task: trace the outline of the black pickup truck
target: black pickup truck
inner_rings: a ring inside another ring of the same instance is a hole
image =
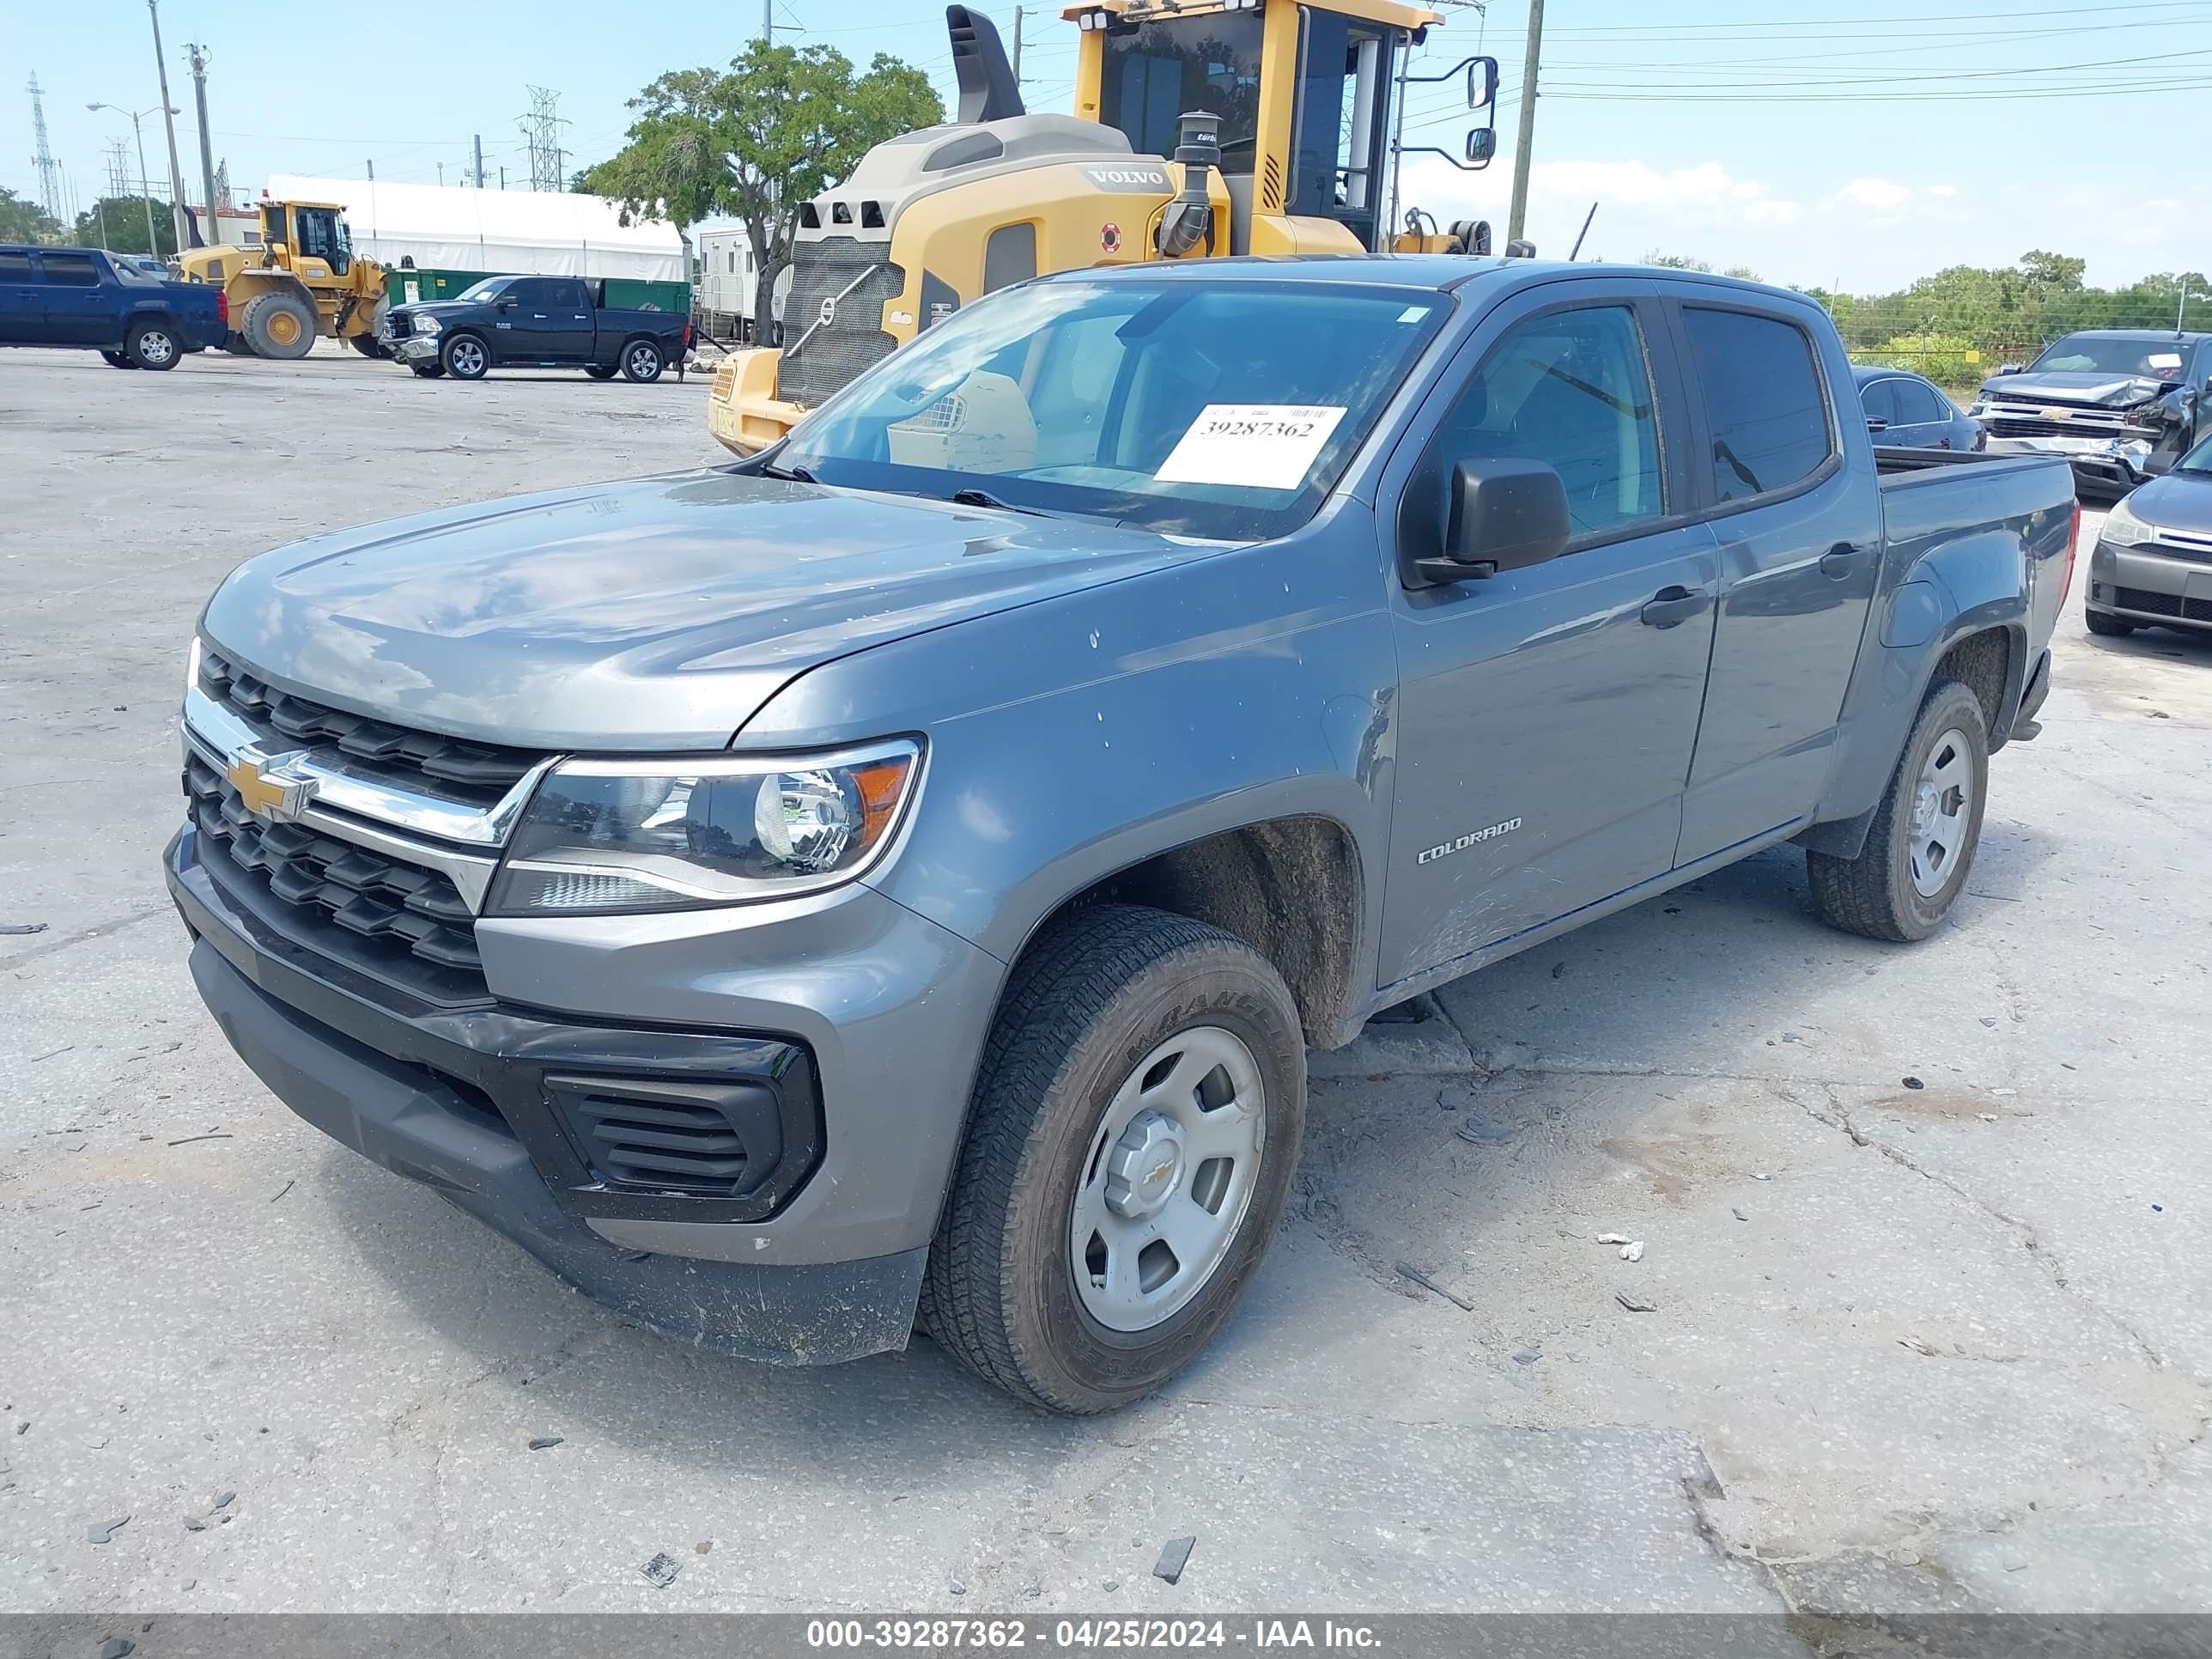
[[[399,307],[387,315],[393,354],[420,377],[479,380],[495,367],[551,368],[580,367],[594,380],[623,377],[640,384],[654,382],[669,365],[682,365],[691,343],[690,317],[649,310],[612,310],[601,306],[602,285],[577,278],[526,276],[487,277],[450,301]]]

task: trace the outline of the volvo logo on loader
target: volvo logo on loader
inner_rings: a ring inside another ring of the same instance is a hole
[[[1086,176],[1093,185],[1103,190],[1126,191],[1168,191],[1173,187],[1164,167],[1090,167],[1085,169]]]
[[[827,329],[834,325],[837,307],[836,296],[825,296],[821,302],[817,316],[817,327]]]

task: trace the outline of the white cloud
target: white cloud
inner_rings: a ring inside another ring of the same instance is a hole
[[[1948,198],[1955,197],[1960,193],[1955,186],[1947,184],[1937,184],[1929,187],[1929,193],[1935,197]]]
[[[1912,193],[1909,187],[1877,177],[1869,177],[1852,180],[1840,190],[1839,198],[1861,206],[1880,210],[1894,209],[1906,201]]]
[[[1744,216],[1747,222],[1754,224],[1784,226],[1796,223],[1802,216],[1802,209],[1799,204],[1784,199],[1766,199],[1753,202],[1745,210]]]

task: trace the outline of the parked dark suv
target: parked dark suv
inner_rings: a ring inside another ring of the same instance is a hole
[[[2083,487],[2119,495],[2168,470],[2212,425],[2212,334],[2142,330],[2077,331],[2049,345],[2026,369],[2008,366],[1984,385],[1969,413],[1982,422],[1998,452],[2065,453]]]
[[[155,276],[96,249],[0,246],[0,344],[96,349],[108,363],[118,368],[169,369],[185,355],[222,343],[227,331],[227,305],[222,290]]]

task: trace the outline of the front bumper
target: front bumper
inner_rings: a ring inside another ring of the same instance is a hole
[[[618,1015],[587,1020],[496,1001],[461,1009],[408,1006],[301,950],[234,903],[199,864],[199,836],[188,826],[164,857],[168,888],[194,939],[191,968],[202,997],[251,1069],[301,1118],[387,1168],[427,1185],[512,1239],[587,1294],[676,1337],[748,1358],[828,1363],[902,1346],[910,1328],[928,1238],[960,1129],[969,1073],[952,1064],[916,1068],[917,1057],[954,1060],[960,1040],[942,1017],[981,990],[958,970],[915,1000],[938,1006],[840,1009],[894,1045],[861,1060],[826,1030],[804,1036],[669,1027],[690,1011],[666,999],[661,1024]],[[750,1086],[786,1079],[810,1098],[818,1075],[823,1099],[842,1097],[843,1110],[786,1118],[781,1139],[793,1173],[748,1218],[723,1200],[614,1190],[595,1168],[562,1091],[576,1081]],[[641,946],[585,955],[543,937],[533,943],[549,1000],[558,1006],[562,957],[581,979],[611,979],[639,999],[660,997],[651,970],[690,975],[682,948]],[[878,951],[896,948],[906,927],[937,929],[875,894],[812,929],[826,956],[859,931]],[[874,984],[906,988],[886,961],[869,951],[855,967]],[[948,964],[909,945],[906,957],[922,972]],[[708,994],[692,979],[696,1000],[744,1008],[745,1000]]]
[[[392,354],[402,362],[415,362],[436,359],[439,351],[441,337],[434,335],[412,335],[392,341]]]
[[[2192,554],[2162,551],[2155,543],[2118,548],[2100,538],[2091,556],[2086,608],[2137,622],[2179,628],[2212,629],[2212,548]]]
[[[2070,462],[2079,481],[2124,490],[2134,489],[2152,476],[2148,470],[2154,446],[2148,434],[2139,437],[1989,436],[1986,447],[1991,453],[2062,455]]]

